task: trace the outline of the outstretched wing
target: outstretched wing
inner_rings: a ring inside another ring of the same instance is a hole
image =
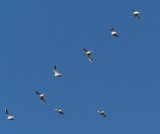
[[[111,28],[110,30],[111,32],[114,31],[114,28]]]
[[[91,57],[91,54],[87,54],[88,59],[90,62],[94,62],[93,61]]]
[[[11,116],[10,115],[8,112],[7,108],[5,108],[5,113],[7,116]]]
[[[84,51],[87,52],[88,52],[88,50],[84,48]]]
[[[112,34],[114,35],[113,36],[118,37],[120,36],[116,34]]]
[[[131,10],[134,12],[137,10],[133,9]]]
[[[43,95],[42,97],[39,98],[43,101],[42,102],[46,104],[46,100],[45,102]]]
[[[41,95],[37,90],[36,93],[37,95]]]
[[[54,73],[58,73],[56,66],[55,64],[53,70]]]
[[[134,15],[137,19],[141,20],[141,18],[137,15],[139,14],[134,14]]]
[[[102,115],[107,118],[107,116],[103,113]]]
[[[63,114],[65,113],[61,111],[58,113]]]

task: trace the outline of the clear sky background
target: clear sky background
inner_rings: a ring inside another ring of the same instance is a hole
[[[159,126],[160,122],[160,37],[159,33],[160,29],[159,0],[146,1],[146,0],[69,0],[0,0],[0,86],[0,134],[51,134],[55,133],[62,134],[95,134],[99,133],[108,134],[159,134],[160,130]],[[84,47],[93,51],[92,57],[93,63],[89,62],[83,50]],[[61,78],[54,78],[52,70],[55,63],[58,70],[64,76]],[[35,93],[36,90],[45,94],[46,105],[41,102]],[[14,121],[6,120],[6,116],[4,113],[4,108],[8,108],[9,114],[16,116]],[[131,9],[140,10],[141,21],[133,17]],[[111,36],[109,31],[113,26],[120,36],[119,38]],[[60,108],[64,109],[65,115],[61,115],[52,110],[56,108]],[[96,113],[101,109],[106,111],[107,119]]]

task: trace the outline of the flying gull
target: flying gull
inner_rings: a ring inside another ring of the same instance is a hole
[[[111,28],[110,30],[111,34],[112,35],[116,37],[120,37],[116,34],[118,33],[113,29],[115,28]]]
[[[54,72],[54,76],[57,77],[62,77],[61,74],[60,72],[59,74],[56,68],[56,65],[54,65],[53,72]]]
[[[44,99],[44,94],[42,94],[37,91],[36,92],[36,93],[42,102],[46,104],[46,101]]]
[[[106,111],[100,110],[96,111],[103,116],[107,118],[107,117],[104,112]]]
[[[91,57],[91,53],[94,51],[90,51],[84,48],[84,50],[87,56],[89,61],[92,62],[93,62],[92,58]]]
[[[7,108],[5,108],[5,113],[8,117],[7,116],[7,120],[14,120],[14,116],[11,116],[8,112]]]
[[[55,111],[61,114],[65,114],[64,113],[62,109],[54,109]]]
[[[136,11],[138,10],[132,9],[132,13],[134,16],[135,17],[140,20],[142,19],[137,15],[141,12]]]

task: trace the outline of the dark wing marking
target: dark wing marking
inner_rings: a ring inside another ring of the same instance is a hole
[[[133,15],[138,19],[140,20],[141,19],[138,15],[138,14]]]
[[[42,97],[39,98],[43,101],[42,102],[46,104],[46,100],[45,102],[43,95]]]
[[[112,34],[116,37],[120,37],[116,34]]]
[[[114,28],[111,28],[110,31],[114,31]]]
[[[41,95],[37,90],[36,93],[37,95]]]
[[[65,113],[61,111],[58,113],[63,114]]]
[[[131,10],[134,12],[137,10],[133,9]]]
[[[5,110],[5,114],[8,115],[9,115],[7,108]]]
[[[84,48],[84,51],[87,52],[88,52],[88,50]]]
[[[102,115],[107,118],[107,116],[103,113]]]
[[[54,65],[54,67],[53,71],[56,72],[56,65]]]
[[[89,60],[89,61],[93,62],[92,57],[91,59],[91,54],[87,54],[87,56]]]

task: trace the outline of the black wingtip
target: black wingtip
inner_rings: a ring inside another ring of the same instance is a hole
[[[119,35],[114,35],[115,37],[119,37]]]
[[[46,101],[42,100],[43,103],[46,104],[47,104]]]
[[[142,19],[139,17],[135,17],[140,20]]]

